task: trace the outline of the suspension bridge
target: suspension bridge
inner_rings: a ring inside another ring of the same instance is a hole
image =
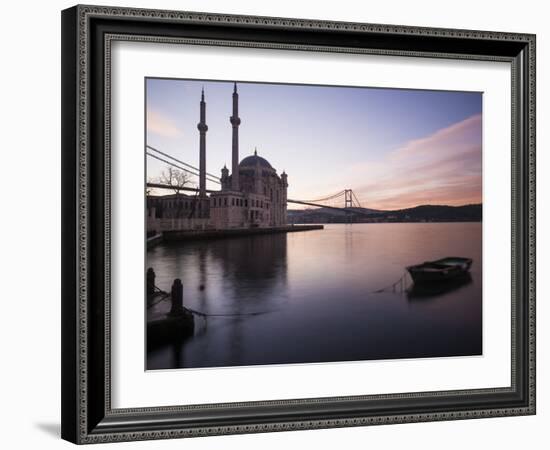
[[[351,188],[349,189],[343,189],[336,193],[315,199],[287,199],[287,203],[320,208],[325,208],[343,211],[348,214],[365,215],[370,214],[363,210],[360,202]],[[199,177],[199,169],[154,147],[146,145],[146,153],[148,157],[162,162],[187,174],[192,176]],[[148,181],[146,187],[156,189],[165,189],[192,192],[196,194],[199,190],[199,187],[179,186],[175,186],[167,183],[153,182]],[[219,177],[213,174],[206,172],[206,180],[211,183],[221,185]],[[206,189],[206,193],[212,193],[217,192],[216,190]]]

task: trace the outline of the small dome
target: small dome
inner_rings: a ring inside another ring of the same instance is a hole
[[[265,159],[257,155],[257,153],[255,150],[254,154],[245,158],[240,162],[239,167],[254,167],[258,164],[262,167],[272,169],[272,167],[270,163]]]

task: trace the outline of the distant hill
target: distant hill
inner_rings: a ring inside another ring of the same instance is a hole
[[[460,206],[434,205],[423,205],[411,208],[391,211],[383,211],[364,208],[350,208],[354,211],[353,218],[353,222],[473,222],[477,222],[482,220],[482,204],[471,204]],[[343,210],[328,208],[315,208],[317,209],[297,210],[288,210],[288,220],[292,223],[345,223],[349,221],[350,214]]]
[[[405,209],[389,212],[386,214],[394,215],[402,219],[407,218],[416,221],[420,220],[433,221],[482,221],[482,204],[468,204],[470,205],[456,206],[434,205],[423,205],[412,208]]]

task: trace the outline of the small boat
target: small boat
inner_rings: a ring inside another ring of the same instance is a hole
[[[468,274],[472,263],[472,259],[460,257],[447,257],[445,258],[433,261],[428,261],[418,265],[408,266],[407,270],[415,283],[427,283],[440,282],[454,279],[461,276]]]

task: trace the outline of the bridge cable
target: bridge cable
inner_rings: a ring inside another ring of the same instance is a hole
[[[356,202],[358,207],[360,208],[362,207],[359,201],[356,196],[354,191],[352,189],[351,193],[352,191],[352,195]]]
[[[345,191],[343,189],[342,191],[324,198],[317,199],[313,200],[298,200],[302,202],[307,202],[312,203],[330,200],[341,196],[343,195]]]
[[[178,163],[196,171],[200,172],[200,169],[197,168],[174,157],[155,148],[149,145],[146,145],[146,147],[158,153],[175,161]],[[219,180],[219,177],[208,172],[205,172],[206,174],[207,175],[218,180]]]
[[[180,166],[170,161],[168,161],[160,157],[148,152],[146,152],[147,155],[165,163],[169,165],[191,174],[195,176],[199,176],[201,175],[190,170]],[[207,180],[214,183],[221,184],[221,182],[217,179],[213,179],[210,177],[206,177]]]

